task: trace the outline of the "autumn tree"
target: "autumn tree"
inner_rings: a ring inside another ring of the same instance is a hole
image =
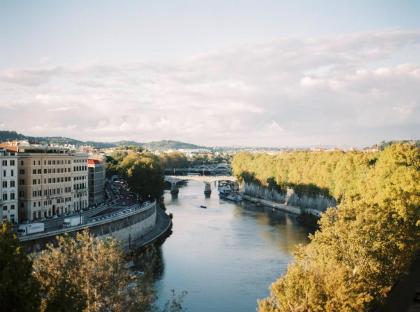
[[[6,222],[0,225],[0,310],[5,311],[16,312],[20,311],[25,312],[38,311],[39,303],[38,286],[37,281],[31,276],[32,268],[32,263],[20,245],[16,235],[12,232],[10,223]]]
[[[383,301],[396,281],[408,268],[420,246],[420,153],[417,145],[407,144],[392,144],[382,151],[372,153],[350,152],[295,152],[272,155],[242,153],[233,159],[233,171],[238,176],[252,176],[262,185],[270,186],[274,184],[273,176],[277,184],[285,183],[296,186],[301,194],[321,194],[326,190],[340,201],[337,208],[329,209],[320,219],[320,230],[313,235],[308,245],[297,249],[294,262],[290,265],[285,275],[272,284],[270,296],[259,302],[259,311],[264,312],[295,311],[364,311],[372,309]]]
[[[41,311],[82,311],[86,312],[107,311],[150,311],[155,296],[149,284],[144,283],[137,277],[132,276],[124,266],[124,260],[122,252],[114,239],[100,239],[90,236],[86,230],[73,238],[67,235],[58,237],[57,247],[50,245],[34,259],[34,275],[39,283],[42,296]]]

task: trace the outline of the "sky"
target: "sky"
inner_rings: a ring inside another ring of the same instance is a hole
[[[420,138],[420,1],[345,1],[341,0],[307,1],[182,1],[178,0],[164,1],[93,0],[89,1],[0,1],[0,130],[14,130],[31,136],[63,136],[86,140],[104,141],[133,140],[144,142],[165,139],[179,140],[209,146],[264,146],[281,147],[330,145],[363,147],[387,140]]]

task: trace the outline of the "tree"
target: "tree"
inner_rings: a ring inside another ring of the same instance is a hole
[[[22,312],[38,311],[39,303],[38,285],[36,280],[31,276],[32,267],[32,263],[20,245],[16,235],[12,232],[10,223],[6,222],[0,226],[0,309],[3,311],[24,311]]]
[[[99,239],[91,236],[85,231],[74,238],[67,235],[58,237],[57,247],[50,245],[34,259],[34,275],[39,283],[42,296],[41,311],[82,311],[86,312],[107,311],[148,311],[152,308],[151,304],[155,297],[150,285],[143,283],[140,278],[132,276],[124,266],[124,261],[122,252],[114,239]]]
[[[130,153],[119,164],[120,171],[126,179],[129,186],[132,191],[139,195],[142,200],[153,200],[158,199],[163,195],[164,183],[164,178],[163,171],[158,158],[154,155],[149,153],[144,153],[140,154],[136,153]]]
[[[234,157],[233,166],[234,173],[239,177],[250,176],[260,184],[266,186],[274,186],[273,176],[277,184],[286,184],[293,187],[300,196],[331,195],[340,200],[338,208],[328,209],[320,220],[320,230],[315,233],[307,246],[298,248],[295,254],[295,260],[289,267],[285,275],[272,284],[270,296],[259,302],[259,311],[264,312],[297,311],[362,311],[371,310],[383,302],[393,285],[408,268],[420,246],[420,150],[416,145],[408,143],[390,145],[380,152],[369,153],[353,152],[301,152],[281,153],[273,156],[261,154],[253,155],[244,153]]]
[[[163,195],[164,185],[164,176],[163,169],[161,165],[159,157],[147,152],[141,152],[129,150],[116,150],[107,160],[107,173],[118,174],[125,178],[132,192],[136,193],[143,200],[152,200],[159,199]]]

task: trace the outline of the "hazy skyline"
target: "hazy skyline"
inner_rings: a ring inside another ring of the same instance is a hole
[[[25,1],[0,1],[0,130],[15,130],[28,135],[63,136],[86,140],[106,141],[127,140],[148,141],[164,139],[180,140],[203,145],[290,146],[315,145],[331,145],[364,146],[391,139],[420,139],[420,2],[414,1],[356,1],[321,1],[317,7],[310,1],[289,2],[285,1],[213,1],[209,3],[186,1],[154,2],[132,1]]]

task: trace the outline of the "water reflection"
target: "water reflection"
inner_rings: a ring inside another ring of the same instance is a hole
[[[164,272],[165,264],[163,260],[162,251],[162,246],[153,245],[146,249],[142,249],[134,253],[131,259],[133,262],[133,266],[132,270],[135,271],[143,272],[146,277],[151,280],[155,281],[162,278]]]
[[[173,213],[174,217],[173,233],[157,251],[156,259],[138,259],[139,264],[157,261],[153,268],[156,290],[161,301],[169,297],[172,289],[189,292],[184,302],[189,311],[255,311],[257,299],[268,296],[268,286],[283,273],[292,259],[291,253],[297,243],[306,243],[308,231],[298,224],[295,217],[281,212],[247,203],[239,204],[219,200],[215,188],[209,198],[203,195],[203,183],[191,182],[187,186],[180,188],[178,198],[171,197],[170,193],[165,194],[165,204],[169,212]],[[206,205],[207,209],[199,208]]]

